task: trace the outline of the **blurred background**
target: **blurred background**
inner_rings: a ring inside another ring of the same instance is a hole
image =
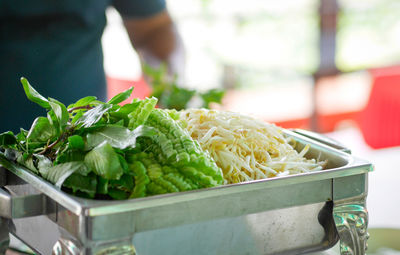
[[[400,175],[397,170],[400,159],[400,0],[303,0],[291,1],[253,0],[241,1],[219,0],[168,0],[168,7],[181,34],[186,50],[185,72],[179,79],[180,86],[201,91],[214,88],[225,89],[226,93],[220,108],[254,115],[262,119],[286,128],[301,128],[316,131],[338,140],[349,147],[355,155],[369,160],[374,163],[376,170],[370,176],[368,207],[370,211],[370,227],[391,227],[400,228],[400,222],[397,218],[400,203],[399,192]],[[123,28],[121,19],[115,9],[108,9],[107,14],[108,22],[103,39],[105,66],[108,82],[108,92],[110,97],[132,85],[136,86],[133,94],[141,98],[150,94],[151,89],[144,81],[138,57],[131,48],[128,37]]]

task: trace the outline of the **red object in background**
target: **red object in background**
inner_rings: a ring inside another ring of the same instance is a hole
[[[346,120],[350,120],[356,122],[358,122],[360,111],[349,111],[349,112],[325,114],[318,114],[318,122],[319,128],[318,132],[323,133],[330,132],[334,131],[337,126],[342,122]],[[281,121],[273,122],[277,125],[284,128],[297,128],[309,130],[311,129],[310,124],[310,118],[303,118],[301,119],[296,119]],[[265,120],[268,121],[270,120]]]
[[[129,102],[134,98],[138,98],[143,99],[151,94],[151,89],[150,87],[143,78],[143,77],[136,81],[121,79],[111,77],[107,77],[107,91],[108,99],[112,98],[114,96],[119,93],[128,89],[133,86],[134,88],[133,92],[131,97],[122,103],[123,104]]]
[[[396,146],[400,146],[400,66],[394,66],[392,67],[382,68],[371,70],[371,75],[373,80],[371,94],[367,105],[360,117],[360,128],[367,144],[375,149]]]

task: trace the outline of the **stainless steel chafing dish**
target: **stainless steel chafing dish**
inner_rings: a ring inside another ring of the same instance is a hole
[[[208,254],[303,254],[330,248],[340,240],[341,254],[365,254],[366,244],[368,236],[367,229],[368,215],[365,204],[367,193],[367,177],[372,168],[370,163],[350,155],[347,149],[316,134],[296,130],[285,132],[297,141],[297,150],[308,144],[312,146],[306,156],[328,161],[327,169],[321,171],[186,192],[169,194],[139,199],[120,201],[107,201],[83,199],[67,194],[21,167],[8,161],[0,154],[0,203],[0,242],[3,248],[7,246],[9,232],[40,254],[136,254],[142,255],[153,254]]]

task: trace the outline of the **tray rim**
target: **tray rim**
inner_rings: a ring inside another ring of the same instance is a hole
[[[333,154],[345,160],[346,164],[340,167],[305,173],[259,180],[235,184],[224,185],[216,187],[190,191],[160,195],[149,197],[124,200],[96,200],[80,198],[62,191],[49,182],[34,174],[24,167],[9,161],[0,153],[0,165],[30,184],[39,191],[68,210],[77,215],[89,216],[92,217],[125,212],[182,202],[191,201],[198,199],[208,198],[249,191],[302,183],[327,179],[331,179],[360,174],[365,174],[373,170],[373,165],[368,161],[358,158],[305,136],[293,132],[288,130],[284,130],[285,134],[294,138],[302,143],[309,144],[314,148]]]

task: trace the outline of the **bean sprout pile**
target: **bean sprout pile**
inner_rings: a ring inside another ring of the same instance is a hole
[[[222,170],[226,184],[230,184],[274,177],[285,176],[313,171],[322,170],[326,162],[320,162],[315,159],[307,159],[304,157],[311,145],[307,145],[299,152],[292,147],[293,139],[284,136],[281,128],[269,123],[236,113],[221,111],[201,109],[189,109],[181,112],[180,118],[183,122],[187,130],[193,139],[198,141],[202,148],[210,153],[211,156]]]

